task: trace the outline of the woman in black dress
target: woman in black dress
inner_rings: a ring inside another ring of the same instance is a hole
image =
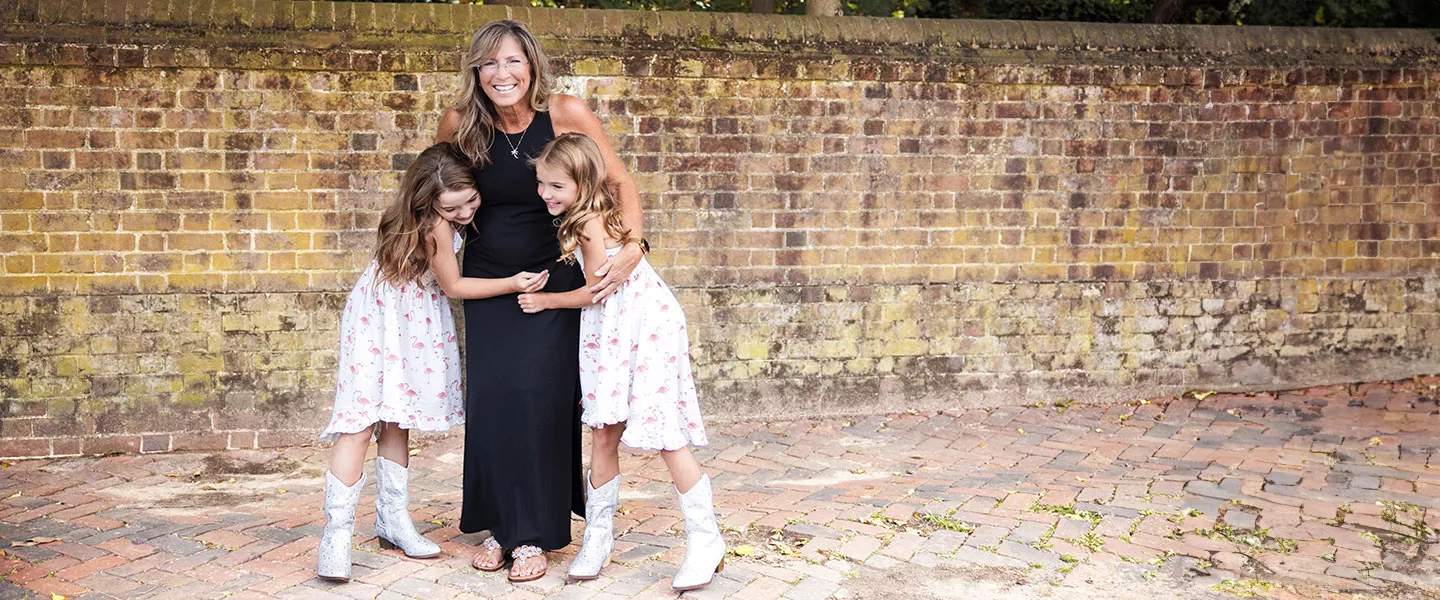
[[[472,563],[478,569],[492,571],[503,567],[506,551],[515,559],[509,573],[511,581],[529,581],[543,576],[547,566],[544,553],[570,544],[569,513],[585,513],[580,462],[578,362],[579,310],[561,310],[525,315],[513,294],[487,299],[465,301],[467,415],[461,532],[493,531]],[[479,229],[466,242],[462,272],[467,277],[508,276],[520,270],[550,273],[546,291],[565,292],[584,285],[586,279],[576,266],[560,262],[554,219],[538,196],[535,169],[527,163],[555,135],[574,131],[589,136],[601,147],[610,175],[607,182],[621,202],[625,225],[632,233],[632,242],[596,272],[603,278],[593,289],[598,302],[626,280],[642,255],[642,221],[638,191],[605,136],[598,119],[580,98],[551,92],[554,81],[539,43],[522,24],[508,20],[489,23],[474,35],[462,74],[461,102],[442,116],[437,139],[456,142],[474,161],[481,205],[473,221]]]

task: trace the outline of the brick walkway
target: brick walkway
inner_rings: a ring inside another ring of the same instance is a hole
[[[1439,598],[1440,465],[1430,464],[1440,445],[1440,377],[1258,396],[1221,395],[1118,406],[1044,406],[811,421],[711,425],[713,446],[700,454],[715,478],[721,522],[738,554],[710,588],[686,597],[807,600],[825,598],[1215,598],[1239,596],[1291,598]],[[466,566],[477,535],[460,535],[454,524],[458,513],[461,439],[429,438],[415,457],[413,513],[449,556],[436,561],[414,561],[380,549],[368,534],[373,517],[373,488],[362,501],[355,582],[338,586],[313,578],[325,448],[22,461],[0,470],[0,536],[5,541],[0,598],[315,598],[672,598],[668,577],[681,556],[680,520],[661,460],[626,454],[616,561],[598,581],[567,585],[559,576],[575,547],[553,555],[553,575],[519,587]]]

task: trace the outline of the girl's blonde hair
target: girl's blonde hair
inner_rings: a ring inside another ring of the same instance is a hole
[[[474,189],[475,183],[469,166],[471,161],[455,144],[439,143],[424,150],[404,173],[395,199],[384,211],[379,222],[375,255],[381,280],[397,285],[419,281],[429,267],[431,258],[439,251],[430,240],[429,232],[440,217],[435,206],[441,193]]]
[[[583,234],[583,225],[592,218],[599,218],[607,235],[616,240],[625,240],[630,232],[623,224],[618,204],[606,185],[606,169],[600,149],[592,139],[580,133],[566,133],[558,136],[544,146],[532,163],[561,171],[571,178],[577,186],[577,199],[560,220],[557,235],[561,248],[561,258],[567,262],[574,262],[574,252],[581,242],[588,239]]]
[[[476,32],[470,44],[470,48],[460,72],[461,88],[457,109],[460,115],[460,122],[454,134],[455,141],[476,166],[485,167],[490,161],[488,151],[494,140],[496,117],[495,108],[479,83],[478,66],[490,60],[506,37],[512,37],[518,41],[528,61],[531,76],[529,100],[530,108],[538,112],[548,110],[551,92],[555,84],[547,59],[538,41],[521,22],[510,20],[502,20],[489,23]]]

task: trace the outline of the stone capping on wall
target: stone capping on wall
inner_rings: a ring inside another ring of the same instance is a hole
[[[1440,65],[1440,30],[1299,28],[910,19],[537,8],[443,4],[411,4],[275,0],[0,0],[0,35],[9,40],[119,44],[173,41],[227,43],[239,46],[278,45],[318,48],[365,48],[370,41],[393,47],[396,33],[411,36],[408,47],[456,50],[455,43],[488,21],[504,18],[521,19],[542,37],[568,44],[624,38],[628,43],[707,50],[970,58],[983,61],[988,54],[1014,61],[1014,52],[1034,52],[1047,61],[1074,62],[1122,52],[1125,62],[1198,66],[1210,64],[1307,64],[1323,58],[1327,67],[1348,63],[1390,68]],[[9,52],[0,54],[0,63],[30,64]]]

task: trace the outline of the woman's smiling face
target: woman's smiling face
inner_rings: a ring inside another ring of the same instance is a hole
[[[493,104],[497,107],[512,107],[528,98],[532,81],[530,62],[519,40],[507,34],[501,41],[495,53],[476,67],[481,88]]]

